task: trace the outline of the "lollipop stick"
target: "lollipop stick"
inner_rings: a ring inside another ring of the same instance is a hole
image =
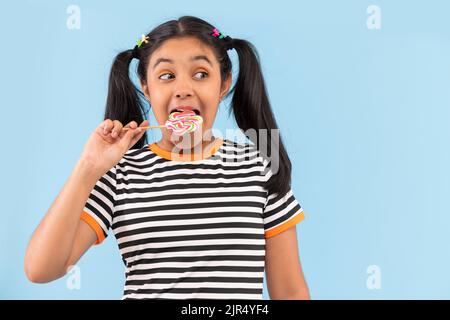
[[[137,127],[140,128],[148,129],[151,128],[161,128],[166,126],[164,125],[159,125],[157,126],[149,126]],[[126,131],[130,129],[131,128],[127,127],[122,129],[124,130],[125,131]]]

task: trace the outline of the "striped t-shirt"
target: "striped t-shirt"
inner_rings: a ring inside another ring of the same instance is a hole
[[[208,152],[193,160],[192,155],[184,154],[182,158],[175,158],[177,154],[162,149],[156,143],[148,144],[141,148],[128,150],[121,160],[98,180],[85,205],[81,218],[94,229],[98,237],[96,245],[103,241],[111,228],[116,238],[126,269],[126,280],[122,299],[262,299],[265,264],[265,239],[274,236],[304,220],[304,212],[291,191],[283,195],[269,194],[265,186],[272,173],[268,168],[270,161],[262,157],[254,145],[238,143],[227,139],[216,138]]]

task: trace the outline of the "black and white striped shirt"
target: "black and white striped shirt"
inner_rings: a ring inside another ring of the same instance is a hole
[[[129,150],[118,163],[99,179],[86,202],[81,218],[95,230],[98,238],[96,244],[101,243],[112,228],[127,270],[123,299],[262,299],[265,258],[265,240],[293,226],[304,219],[304,212],[291,191],[283,195],[269,194],[265,186],[272,173],[268,168],[268,161],[261,156],[254,145],[238,143],[230,140],[216,138],[214,146],[207,155],[197,160],[185,159],[174,160],[175,154],[161,149],[156,143],[148,144],[142,148]]]

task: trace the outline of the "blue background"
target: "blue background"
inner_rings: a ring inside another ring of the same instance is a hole
[[[82,276],[80,290],[69,290],[66,285],[67,276],[44,286],[28,282],[23,270],[24,253],[31,235],[69,176],[92,130],[102,121],[110,66],[113,58],[119,52],[133,47],[137,38],[163,22],[187,14],[205,19],[232,37],[248,39],[257,46],[271,102],[293,165],[293,191],[306,212],[306,219],[297,225],[300,256],[312,299],[450,299],[450,260],[448,246],[450,242],[449,185],[450,91],[450,3],[446,1],[233,1],[222,2],[177,0],[170,3],[143,1],[112,2],[108,1],[11,1],[2,3],[0,13],[1,51],[0,68],[2,158],[0,249],[0,299],[121,299],[124,280],[124,268],[113,236],[87,252],[78,263]],[[372,4],[381,8],[381,30],[369,30],[365,24],[369,16],[365,9]],[[81,29],[69,30],[66,25],[69,14],[65,11],[71,3],[81,8]],[[377,265],[381,271],[381,289],[372,290],[366,286],[369,265]],[[234,121],[227,117],[227,100],[220,107],[216,123],[218,128],[234,127]],[[154,129],[149,137],[152,142],[160,138]],[[265,287],[264,299],[269,298]]]

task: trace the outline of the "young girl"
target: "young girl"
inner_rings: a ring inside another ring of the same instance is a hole
[[[299,259],[295,225],[304,218],[303,210],[291,191],[291,163],[282,142],[270,129],[277,129],[266,91],[256,50],[248,41],[226,36],[210,24],[196,17],[186,16],[162,24],[140,39],[134,49],[119,53],[112,66],[104,121],[92,133],[71,175],[33,235],[26,252],[25,271],[31,282],[42,283],[62,277],[92,245],[101,243],[112,228],[126,268],[126,280],[123,299],[157,298],[162,299],[262,299],[264,270],[271,299],[309,299],[309,293]],[[173,111],[193,111],[204,119],[199,131],[209,133],[204,135],[184,134],[182,146],[166,127],[162,127],[162,140],[147,144],[146,132],[149,122],[144,117],[143,99],[147,100],[158,123],[162,126]],[[243,144],[213,136],[211,132],[220,100],[233,92],[232,107],[237,125],[254,144]],[[235,86],[230,91],[232,66],[227,50],[236,49],[239,60],[239,73]],[[139,60],[137,71],[142,91],[135,87],[129,77],[129,64],[135,58]],[[251,129],[267,134],[267,149],[274,152],[269,157]]]

